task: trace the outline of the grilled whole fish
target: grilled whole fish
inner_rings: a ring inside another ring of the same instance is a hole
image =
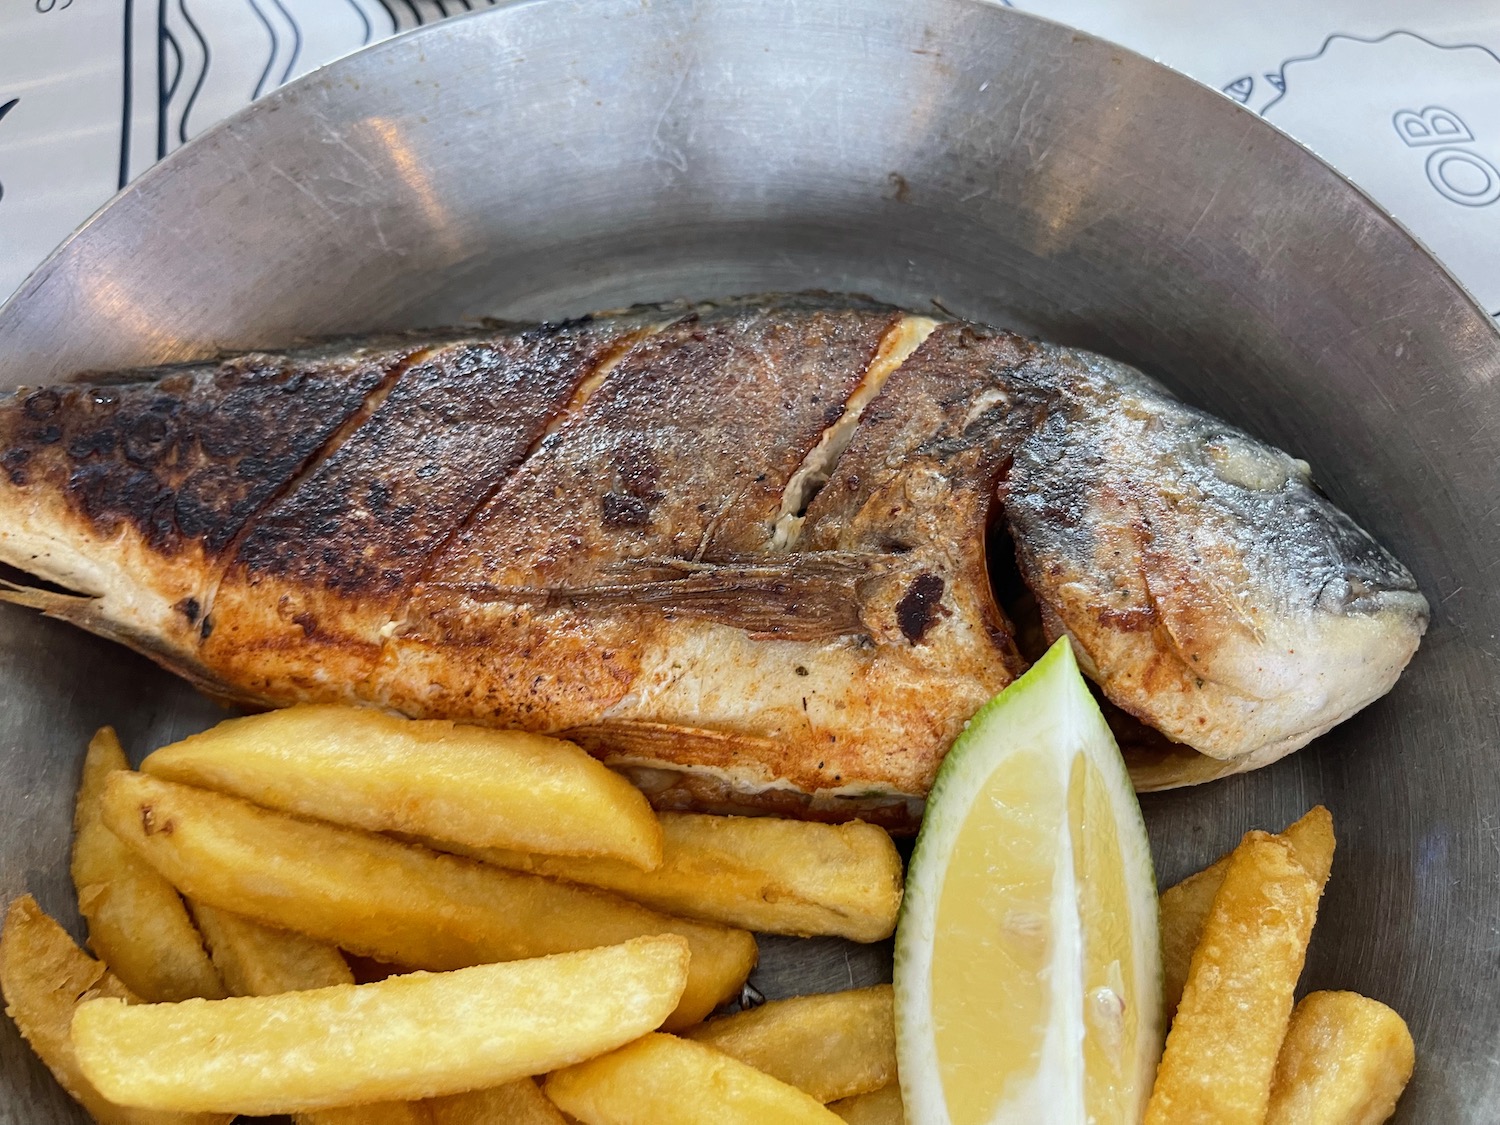
[[[1180,784],[1262,765],[1302,745],[1390,689],[1424,632],[1428,607],[1407,570],[1313,488],[1306,465],[1173,398],[1132,368],[973,324],[936,321],[859,299],[804,295],[636,309],[559,324],[397,336],[23,389],[0,404],[0,558],[55,587],[10,586],[5,596],[139,649],[213,694],[254,706],[337,700],[567,735],[634,777],[659,805],[913,823],[942,756],[973,710],[1023,670],[1012,625],[993,594],[984,545],[992,524],[1003,524],[1049,640],[1066,633],[1107,700],[1166,737],[1134,764],[1141,788]]]

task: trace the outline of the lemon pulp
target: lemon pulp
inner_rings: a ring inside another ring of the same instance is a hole
[[[986,1125],[1005,1092],[1036,1073],[1051,1012],[1051,991],[1043,977],[1053,957],[1053,928],[1050,917],[1057,858],[1049,840],[1065,800],[1048,755],[1022,753],[1009,763],[1007,770],[993,776],[973,804],[948,863],[938,912],[944,924],[935,936],[932,964],[932,1012],[943,1086],[952,1125]]]

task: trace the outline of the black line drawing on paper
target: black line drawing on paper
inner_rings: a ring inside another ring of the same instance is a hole
[[[119,188],[228,112],[269,93],[311,67],[397,33],[495,5],[501,0],[344,0],[333,6],[322,0],[120,0],[122,11]],[[41,5],[65,6],[73,0],[35,0]]]
[[[1429,106],[1419,111],[1401,110],[1393,115],[1393,125],[1404,143],[1410,147],[1420,147],[1443,143],[1465,143],[1475,139],[1468,127],[1456,113],[1439,106]]]
[[[256,0],[249,0],[250,8],[265,29],[271,40],[271,51],[251,98],[258,98],[265,92],[270,81],[279,47],[279,41],[275,27]]]
[[[16,97],[0,105],[0,121],[2,121],[11,110],[18,104],[20,99]],[[0,183],[0,200],[4,199],[4,190],[3,183]]]
[[[1222,92],[1242,104],[1248,103],[1253,92],[1255,83],[1253,76],[1245,75],[1222,87]]]
[[[277,84],[281,85],[290,80],[302,50],[302,36],[300,27],[286,7],[282,0],[270,0],[286,21],[291,30],[292,36],[292,45],[291,52]]]
[[[283,84],[290,79],[302,50],[301,28],[281,0],[268,0],[274,12],[265,7],[260,0],[248,0],[248,4],[268,35],[270,52],[251,98],[258,98],[270,89]],[[278,23],[282,24],[282,30],[289,33],[290,48],[284,64],[278,69],[277,64],[283,49],[283,36],[278,33]]]
[[[1484,52],[1500,64],[1500,55],[1490,48],[1478,43],[1445,44],[1436,42],[1418,33],[1403,29],[1396,29],[1376,37],[1366,37],[1343,33],[1335,33],[1328,35],[1317,51],[1311,54],[1290,58],[1284,61],[1275,72],[1280,81],[1273,83],[1281,92],[1260,110],[1263,115],[1287,94],[1287,68],[1295,64],[1314,61],[1323,57],[1336,40],[1343,40],[1365,44],[1379,44],[1397,36],[1407,36],[1437,49],[1453,51],[1476,49]]]
[[[1500,170],[1480,153],[1460,146],[1471,144],[1477,140],[1474,132],[1457,112],[1435,104],[1418,111],[1403,109],[1393,115],[1392,122],[1397,134],[1408,147],[1426,149],[1436,145],[1444,146],[1430,152],[1425,163],[1425,172],[1433,188],[1451,202],[1468,207],[1486,206],[1500,199]]]
[[[36,12],[44,14],[56,11],[62,11],[72,6],[73,0],[36,0],[34,5]]]
[[[182,71],[182,55],[179,43],[167,25],[167,0],[158,0],[156,73],[157,83],[156,155],[158,160],[166,155],[168,140],[168,125],[167,108],[180,80]],[[172,64],[169,77],[169,49]]]
[[[385,12],[391,23],[391,33],[393,34],[400,30],[400,21],[399,17],[392,6],[390,0],[378,0],[379,5]]]
[[[361,45],[369,45],[373,34],[373,26],[363,7],[355,0],[345,0],[354,11],[361,23],[362,29]]]
[[[200,28],[188,11],[187,0],[177,0],[178,10],[197,42],[202,53],[202,64],[179,120],[177,132],[179,143],[186,143],[188,136],[189,119],[206,80],[211,62],[211,54],[209,45]]]
[[[116,190],[123,189],[130,177],[131,128],[133,113],[133,44],[134,0],[123,0],[123,15],[122,116],[120,152]]]
[[[1453,147],[1446,147],[1432,151],[1426,162],[1426,175],[1433,188],[1451,202],[1468,207],[1484,207],[1500,200],[1500,170],[1482,156],[1469,150]]]

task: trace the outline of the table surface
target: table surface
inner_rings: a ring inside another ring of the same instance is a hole
[[[1013,5],[1084,29],[1170,64],[1252,108],[1333,163],[1434,250],[1492,314],[1500,316],[1500,7],[1491,0],[1252,0],[1210,5],[1194,0],[1019,0]],[[55,245],[123,185],[155,161],[260,94],[366,44],[421,24],[489,6],[496,0],[11,0],[0,9],[0,297],[9,294]]]

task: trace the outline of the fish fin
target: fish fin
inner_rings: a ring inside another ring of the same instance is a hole
[[[0,601],[39,611],[46,616],[61,620],[115,640],[121,639],[113,630],[107,629],[103,615],[98,612],[98,604],[102,599],[90,595],[64,592],[26,586],[0,578]]]
[[[882,577],[889,568],[883,556],[831,551],[786,554],[780,557],[710,561],[675,559],[634,559],[613,569],[605,582],[583,586],[518,586],[432,582],[430,588],[453,592],[476,601],[625,610],[648,608],[670,616],[692,617],[742,629],[755,638],[818,642],[845,636],[869,635],[860,615],[868,582]]]
[[[163,668],[189,681],[195,688],[219,702],[230,705],[267,706],[267,701],[238,690],[214,676],[200,663],[145,631],[131,628],[104,611],[104,598],[23,585],[0,577],[0,603],[11,604],[38,611],[47,617],[62,621],[109,640],[123,644],[141,653]]]

